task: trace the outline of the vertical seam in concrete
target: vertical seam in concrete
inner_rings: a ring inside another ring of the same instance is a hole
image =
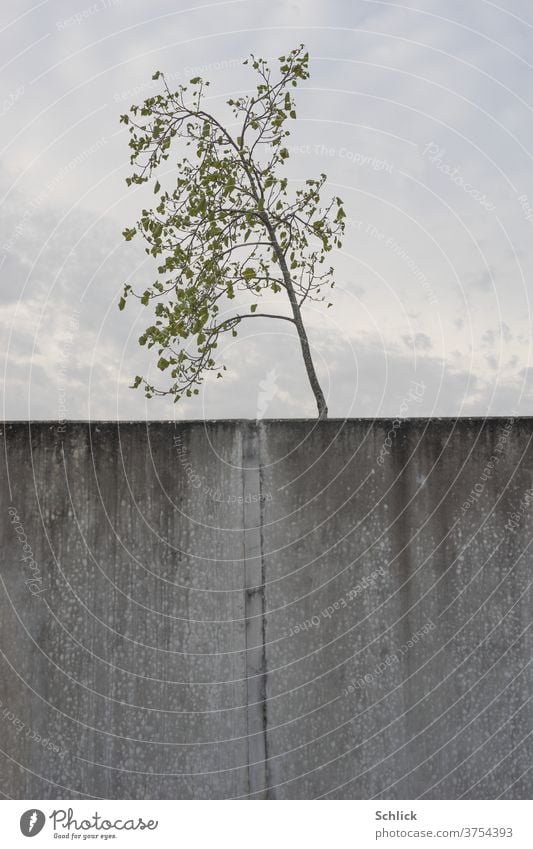
[[[255,798],[267,799],[266,734],[266,685],[264,568],[262,544],[261,475],[257,430],[254,422],[243,426],[242,448],[243,486],[243,550],[244,572],[245,650],[247,689],[248,779],[249,795]]]
[[[267,687],[268,683],[266,643],[266,571],[264,538],[265,516],[265,502],[263,498],[264,486],[264,478],[262,458],[265,454],[262,450],[265,433],[263,422],[260,421],[257,426],[258,440],[258,460],[260,519],[261,574],[261,586],[262,608],[261,624],[262,638],[262,664],[263,674],[262,678],[263,716],[263,729],[265,760],[265,785],[266,789],[265,798],[270,799],[275,797],[270,789],[269,751],[268,740],[268,694]]]

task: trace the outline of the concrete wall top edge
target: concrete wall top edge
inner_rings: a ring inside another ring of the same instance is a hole
[[[170,420],[165,419],[111,420],[90,419],[56,420],[39,419],[33,420],[20,419],[14,420],[4,420],[0,422],[0,427],[10,427],[29,426],[33,427],[86,426],[149,426],[170,425],[183,426],[243,424],[314,424],[323,427],[334,424],[369,423],[391,422],[396,421],[399,417],[362,417],[332,418],[320,422],[315,418],[288,418],[266,419],[238,418]],[[533,421],[533,416],[508,414],[508,416],[473,416],[401,417],[401,422],[422,423],[452,422],[463,423],[471,422],[491,423],[504,422],[511,418],[516,421]]]

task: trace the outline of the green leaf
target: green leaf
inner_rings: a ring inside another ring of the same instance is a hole
[[[123,297],[121,297],[118,306],[119,310],[123,310],[125,306],[126,302],[125,298]]]
[[[155,194],[159,192],[161,187],[159,181],[156,181],[154,188],[154,192]]]
[[[160,357],[160,358],[157,365],[160,370],[164,371],[169,365],[170,364],[168,360],[163,357]]]
[[[248,282],[254,278],[256,277],[256,273],[255,269],[251,267],[248,267],[244,269],[242,273],[242,277]]]
[[[257,304],[253,303],[255,304],[251,304],[250,309],[252,313],[255,313],[257,309]]]

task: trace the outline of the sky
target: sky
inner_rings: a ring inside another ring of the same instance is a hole
[[[159,89],[151,74],[161,69],[170,81],[183,82],[198,74],[209,80],[211,105],[222,115],[226,99],[251,90],[257,81],[242,61],[250,52],[272,60],[303,42],[310,52],[310,78],[296,90],[298,118],[292,123],[286,174],[293,188],[325,171],[328,191],[343,198],[348,219],[343,247],[331,254],[336,284],[330,310],[314,303],[303,312],[317,369],[332,417],[533,415],[531,283],[533,265],[532,66],[533,9],[527,0],[470,0],[415,0],[406,4],[377,0],[295,0],[144,3],[123,0],[14,2],[3,0],[0,30],[2,65],[0,107],[0,323],[3,417],[7,419],[181,419],[310,417],[317,414],[293,327],[289,323],[254,320],[219,347],[219,362],[227,366],[223,381],[208,377],[198,397],[174,404],[171,397],[149,399],[129,386],[137,373],[159,382],[155,352],[139,346],[138,338],[152,319],[147,310],[131,300],[123,312],[116,307],[125,281],[141,287],[154,281],[154,264],[136,241],[126,243],[121,232],[136,221],[152,189],[126,187],[129,164],[128,134],[119,116]],[[166,166],[169,178],[175,165],[170,157]]]

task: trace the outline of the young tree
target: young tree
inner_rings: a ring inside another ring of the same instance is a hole
[[[320,418],[327,418],[327,405],[317,377],[302,316],[302,306],[308,301],[324,301],[324,288],[333,286],[333,268],[323,266],[327,252],[341,245],[345,214],[341,198],[335,197],[323,207],[320,195],[326,179],[325,173],[291,191],[282,170],[290,154],[284,143],[289,133],[286,121],[297,118],[291,89],[308,77],[308,54],[302,45],[279,59],[279,73],[275,77],[266,61],[252,56],[247,61],[260,78],[254,94],[227,100],[238,128],[235,132],[205,107],[207,82],[198,76],[172,93],[159,70],[152,79],[162,79],[164,92],[149,98],[120,117],[130,131],[131,164],[136,168],[127,179],[128,186],[146,183],[169,156],[173,142],[194,148],[195,157],[182,156],[177,163],[177,176],[173,190],[162,190],[158,179],[153,189],[160,199],[155,209],[144,209],[136,225],[123,231],[127,241],[140,234],[147,243],[146,252],[159,260],[159,279],[139,295],[126,283],[119,307],[123,309],[128,295],[136,295],[145,307],[155,300],[155,322],[140,336],[140,344],[158,348],[158,367],[162,371],[169,369],[173,382],[168,389],[159,389],[138,375],[133,387],[143,385],[147,396],[172,394],[176,399],[196,393],[206,371],[217,370],[215,351],[222,333],[236,334],[240,323],[255,317],[292,322],[298,335],[303,359]],[[266,290],[287,295],[290,315],[279,315],[258,311],[255,301],[248,309],[230,309],[232,300],[242,293],[259,297]]]

